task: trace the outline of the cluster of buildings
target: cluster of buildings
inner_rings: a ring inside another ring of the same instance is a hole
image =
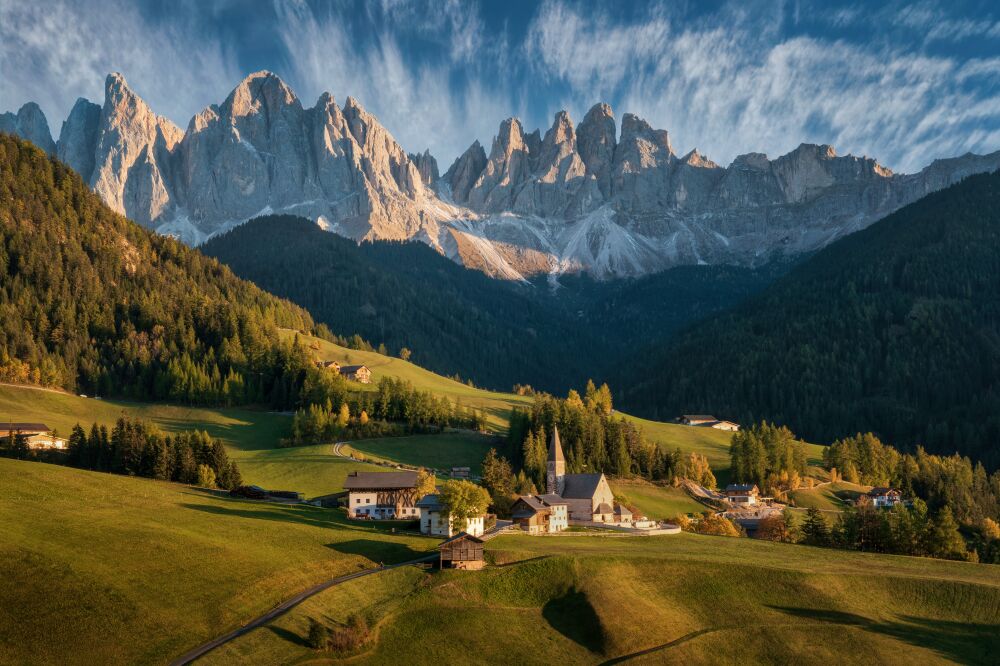
[[[628,508],[616,502],[604,473],[582,474],[566,474],[565,459],[557,428],[553,428],[548,454],[546,494],[518,496],[512,507],[512,523],[529,534],[556,533],[572,525],[613,525],[627,527],[650,527],[642,521],[637,521]],[[421,532],[437,536],[452,537],[458,531],[442,505],[437,494],[428,494],[418,497],[417,473],[413,471],[373,472],[356,471],[349,474],[345,482],[347,508],[350,517],[362,519],[388,519],[419,520]],[[478,538],[485,533],[486,514],[470,519],[463,531]]]
[[[51,428],[45,424],[39,423],[8,422],[0,425],[0,439],[5,439],[14,436],[24,437],[28,447],[33,450],[66,450],[68,445],[67,440],[56,436]]]
[[[341,365],[339,362],[330,360],[321,360],[316,362],[317,367],[342,376],[349,380],[364,384],[371,384],[372,372],[364,365]]]

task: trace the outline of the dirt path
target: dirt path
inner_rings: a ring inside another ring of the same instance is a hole
[[[192,662],[218,647],[269,623],[312,596],[336,585],[369,575],[396,568],[428,562],[438,558],[438,553],[433,553],[424,557],[396,564],[376,568],[368,569],[337,577],[316,585],[285,601],[269,611],[237,629],[189,651],[171,662],[171,666],[183,666]]]

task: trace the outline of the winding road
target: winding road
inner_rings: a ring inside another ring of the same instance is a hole
[[[363,570],[331,579],[316,585],[283,602],[269,611],[235,630],[193,649],[187,652],[171,662],[171,666],[184,666],[191,663],[216,648],[269,623],[312,596],[336,585],[369,575],[396,568],[429,562],[440,557],[436,552],[420,558],[396,564]]]

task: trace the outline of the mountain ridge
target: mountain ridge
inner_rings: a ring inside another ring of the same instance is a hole
[[[149,227],[194,245],[261,214],[284,213],[310,218],[323,229],[357,240],[421,240],[451,259],[497,278],[521,280],[534,276],[586,272],[600,279],[640,276],[680,265],[723,264],[753,266],[814,251],[877,220],[909,202],[971,174],[1000,168],[1000,152],[936,160],[916,174],[895,174],[868,157],[838,156],[830,145],[805,144],[773,160],[761,152],[740,155],[724,168],[695,150],[678,157],[668,135],[630,112],[622,115],[620,132],[609,104],[594,104],[577,127],[565,110],[556,113],[549,130],[527,132],[516,117],[502,121],[487,153],[478,139],[441,174],[430,151],[408,154],[386,129],[351,96],[339,107],[329,92],[307,109],[286,83],[269,71],[247,75],[220,104],[206,106],[182,130],[153,111],[118,73],[107,76],[103,106],[79,99],[53,143],[42,111],[32,103],[0,117],[0,129],[29,139],[72,166],[112,208]]]

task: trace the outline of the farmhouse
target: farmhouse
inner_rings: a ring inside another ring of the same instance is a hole
[[[720,420],[711,415],[683,415],[676,419],[677,423],[690,426],[709,427],[716,429],[735,432],[739,430],[739,424],[730,421]]]
[[[348,517],[357,518],[382,519],[417,519],[420,515],[420,509],[416,507],[417,481],[417,472],[411,471],[377,472],[366,472],[356,471],[348,474],[343,487],[348,491]]]
[[[892,488],[884,487],[874,487],[866,494],[875,508],[890,508],[903,501],[901,491]]]
[[[547,494],[538,496],[527,495],[519,497],[512,506],[512,521],[523,530],[531,534],[548,533],[553,533],[565,530],[568,526],[568,507],[566,502],[556,495]]]
[[[484,542],[481,538],[463,532],[445,541],[439,547],[440,553],[439,568],[448,568],[468,570],[479,570],[485,566],[484,553]]]
[[[718,422],[718,419],[711,415],[682,415],[676,419],[678,423],[691,426],[706,426]]]
[[[371,383],[371,372],[365,365],[349,365],[340,367],[340,374],[349,380],[358,382],[363,384],[367,384]]]
[[[329,361],[322,360],[316,362],[316,366],[321,369],[325,369],[337,374],[341,373],[341,368],[340,364],[336,361],[329,360]]]
[[[454,520],[449,516],[445,515],[445,507],[441,504],[438,494],[428,494],[416,503],[420,519],[420,529],[422,533],[434,536],[452,537],[457,533],[463,531],[455,529]],[[473,536],[481,536],[485,530],[485,514],[468,519],[464,532]]]
[[[52,433],[52,429],[45,424],[41,423],[10,422],[0,424],[0,437],[7,437],[20,434],[29,437],[35,435]]]
[[[728,484],[724,492],[727,501],[735,505],[754,505],[758,503],[759,499],[759,488],[754,484]]]
[[[33,450],[66,450],[68,446],[68,440],[57,437],[51,434],[35,434],[26,438],[27,446]]]

